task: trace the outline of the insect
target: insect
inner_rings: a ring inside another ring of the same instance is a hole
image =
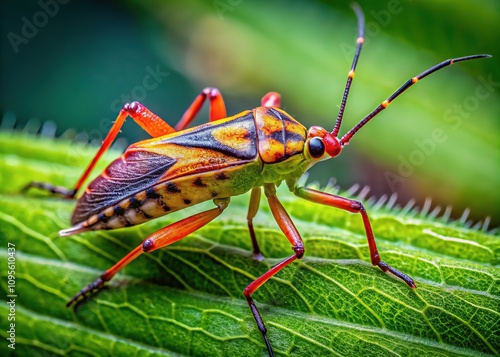
[[[137,101],[124,105],[97,153],[72,190],[40,182],[32,182],[26,187],[35,187],[69,198],[74,198],[100,158],[116,137],[128,115],[153,138],[132,145],[87,187],[77,202],[71,219],[72,227],[58,232],[62,237],[93,230],[114,229],[136,225],[208,200],[213,200],[216,207],[193,215],[171,224],[148,236],[131,252],[74,296],[66,305],[71,305],[81,297],[101,287],[127,265],[143,253],[148,253],[178,241],[216,218],[228,207],[231,197],[251,191],[247,220],[255,259],[262,259],[253,226],[253,220],[258,210],[263,189],[272,213],[281,230],[292,245],[293,253],[247,286],[243,292],[270,355],[274,355],[265,324],[251,295],[267,281],[290,263],[303,257],[305,250],[300,234],[276,195],[276,185],[284,181],[296,196],[317,203],[360,214],[364,225],[372,264],[402,280],[411,288],[416,288],[412,278],[381,260],[367,213],[361,202],[297,185],[297,181],[311,166],[321,161],[338,156],[357,131],[388,106],[397,97],[420,80],[442,68],[457,62],[489,57],[483,54],[448,59],[411,78],[340,138],[339,132],[347,99],[364,39],[364,16],[359,6],[353,5],[358,21],[358,31],[355,54],[348,77],[336,122],[331,132],[317,126],[307,129],[280,108],[280,94],[272,92],[265,95],[258,107],[227,118],[223,97],[216,88],[206,88],[197,97],[174,128]],[[209,123],[186,129],[208,99],[210,107]]]

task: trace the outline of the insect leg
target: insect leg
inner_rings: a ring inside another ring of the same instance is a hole
[[[137,102],[132,102],[124,105],[98,151],[87,168],[77,182],[73,189],[69,189],[35,181],[28,184],[23,190],[27,190],[31,187],[35,187],[57,194],[59,194],[67,198],[73,198],[86,180],[100,158],[111,145],[118,134],[128,115],[142,128],[153,137],[161,136],[175,131],[171,126],[158,116],[153,113],[141,104]]]
[[[370,252],[371,263],[375,266],[378,266],[382,271],[391,273],[402,280],[412,288],[416,287],[412,278],[396,269],[389,266],[386,262],[382,261],[378,252],[375,240],[369,220],[368,216],[364,207],[361,202],[354,200],[319,191],[303,187],[296,187],[294,190],[294,194],[301,198],[320,204],[326,205],[342,209],[354,213],[360,213],[362,217],[369,248]]]
[[[217,88],[207,87],[197,96],[193,102],[186,111],[181,119],[175,127],[176,131],[182,130],[187,127],[196,116],[199,112],[202,106],[207,99],[209,100],[210,109],[209,110],[209,121],[213,121],[221,119],[227,117],[224,101],[220,92]]]
[[[279,93],[275,92],[268,92],[261,100],[261,105],[267,107],[275,107],[280,108],[281,104],[281,97]]]
[[[230,198],[213,200],[218,207],[191,216],[169,225],[151,234],[139,245],[117,263],[105,272],[96,280],[84,288],[71,299],[66,305],[68,307],[81,297],[94,290],[98,289],[104,285],[104,283],[112,279],[118,272],[143,253],[148,253],[152,251],[169,245],[185,237],[207,224],[221,214],[224,209],[228,206]]]
[[[253,220],[258,210],[260,201],[261,193],[261,187],[254,187],[252,190],[251,195],[248,213],[247,216],[248,227],[250,234],[251,239],[253,248],[253,259],[260,261],[264,258],[260,251],[254,230],[253,225]]]
[[[301,258],[304,254],[304,245],[299,233],[296,228],[291,219],[276,196],[276,192],[274,184],[268,184],[264,187],[267,198],[273,215],[280,228],[292,245],[292,249],[294,250],[294,254],[276,265],[251,283],[244,289],[243,293],[246,298],[257,325],[262,334],[270,356],[274,356],[270,343],[267,336],[267,330],[263,320],[251,296],[254,292],[273,276],[286,266],[295,260]]]

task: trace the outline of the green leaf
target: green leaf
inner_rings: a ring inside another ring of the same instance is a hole
[[[242,293],[246,285],[291,253],[290,245],[278,228],[264,200],[255,221],[257,237],[266,259],[260,263],[251,259],[251,245],[246,226],[247,195],[233,198],[229,207],[217,220],[188,237],[164,249],[139,257],[101,291],[73,309],[64,307],[68,299],[139,244],[150,233],[170,223],[213,205],[208,203],[166,216],[143,225],[123,230],[87,233],[63,238],[56,233],[67,226],[75,202],[48,196],[35,190],[22,194],[18,191],[29,181],[35,179],[71,187],[96,150],[67,142],[0,133],[0,242],[2,299],[10,300],[6,264],[9,254],[8,243],[15,244],[15,351],[8,348],[9,305],[0,304],[1,337],[0,354],[40,356],[57,355],[86,356],[136,355],[167,356],[266,356],[265,346]],[[410,216],[387,209],[368,209],[381,255],[384,260],[415,278],[417,289],[410,289],[405,284],[370,265],[367,245],[360,216],[298,200],[281,186],[277,193],[305,239],[306,256],[280,272],[253,295],[267,326],[270,340],[278,356],[330,355],[339,356],[405,356],[494,355],[500,353],[500,240],[497,236],[414,215]],[[110,161],[117,152],[108,155],[104,161]]]

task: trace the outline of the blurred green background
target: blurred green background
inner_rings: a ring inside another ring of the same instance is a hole
[[[70,128],[86,133],[93,142],[100,143],[123,103],[138,100],[173,125],[203,87],[213,85],[222,91],[230,115],[257,106],[265,93],[272,90],[281,92],[283,108],[306,126],[317,125],[332,128],[353,54],[357,22],[348,1],[252,1],[248,0],[128,1],[43,1],[1,2],[2,43],[0,108],[3,128],[10,127],[15,115],[16,126],[34,132],[46,121],[56,122],[58,136]],[[491,53],[494,58],[461,63],[442,70],[413,87],[359,133],[339,158],[318,165],[312,169],[310,179],[325,183],[333,176],[344,190],[356,183],[371,186],[371,193],[378,196],[396,191],[402,205],[414,197],[420,206],[430,196],[435,205],[453,205],[452,216],[459,217],[468,206],[475,221],[491,215],[494,227],[499,225],[500,119],[500,1],[366,0],[359,2],[365,13],[367,28],[366,40],[350,96],[341,133],[345,132],[410,77],[447,58],[480,53]],[[131,121],[124,126],[123,135],[129,143],[148,137]],[[206,109],[196,123],[207,121]]]

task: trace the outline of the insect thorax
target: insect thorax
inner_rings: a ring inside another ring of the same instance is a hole
[[[280,109],[272,107],[259,107],[254,109],[254,113],[257,135],[257,146],[260,158],[266,164],[277,164],[288,160],[294,156],[303,154],[304,147],[307,136],[307,129],[301,124],[285,112]]]

